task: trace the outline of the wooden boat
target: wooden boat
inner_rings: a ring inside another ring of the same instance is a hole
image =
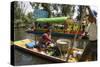
[[[15,47],[24,51],[32,54],[40,57],[51,61],[57,63],[62,63],[66,62],[66,60],[52,56],[48,55],[44,53],[43,54],[41,50],[40,52],[37,48],[33,48],[31,49],[26,47],[25,44],[28,43],[29,43],[33,40],[27,39],[23,39],[25,40],[15,41],[13,46],[15,46]]]
[[[67,34],[56,32],[51,33],[52,36],[57,36],[66,38],[71,39],[75,37],[75,34]],[[38,35],[41,35],[45,32],[41,31],[27,31],[25,32]],[[79,38],[80,34],[78,35],[77,36],[76,38]]]

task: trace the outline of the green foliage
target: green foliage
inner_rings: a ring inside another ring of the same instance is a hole
[[[14,26],[17,27],[23,27],[24,26],[25,27],[32,23],[33,22],[32,13],[33,12],[31,12],[26,15],[25,16],[25,12],[24,14],[21,8],[20,9],[18,2],[16,0],[14,3]]]

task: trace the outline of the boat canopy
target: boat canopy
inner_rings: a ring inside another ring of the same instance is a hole
[[[42,23],[40,22],[45,23],[49,22],[52,23],[62,23],[69,17],[56,17],[52,18],[40,18],[36,19],[36,22]]]

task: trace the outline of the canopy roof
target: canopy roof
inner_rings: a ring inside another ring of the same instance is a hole
[[[40,18],[36,19],[36,22],[42,23],[40,22],[47,23],[47,22],[54,23],[62,23],[69,17],[56,17],[52,18]]]

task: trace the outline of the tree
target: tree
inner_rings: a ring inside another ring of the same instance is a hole
[[[71,12],[72,6],[73,5],[67,5],[63,4],[62,7],[62,12],[63,16],[70,16],[72,11]]]
[[[32,15],[32,13],[31,12],[26,15],[25,14],[24,12],[26,12],[22,10],[19,5],[18,1],[15,1],[14,4],[14,26],[17,27],[24,26],[28,26],[28,24],[31,24],[33,20]]]
[[[21,19],[24,14],[22,12],[18,5],[18,2],[16,1],[14,1],[14,26],[17,27],[21,24],[19,23],[22,23],[22,19]]]

